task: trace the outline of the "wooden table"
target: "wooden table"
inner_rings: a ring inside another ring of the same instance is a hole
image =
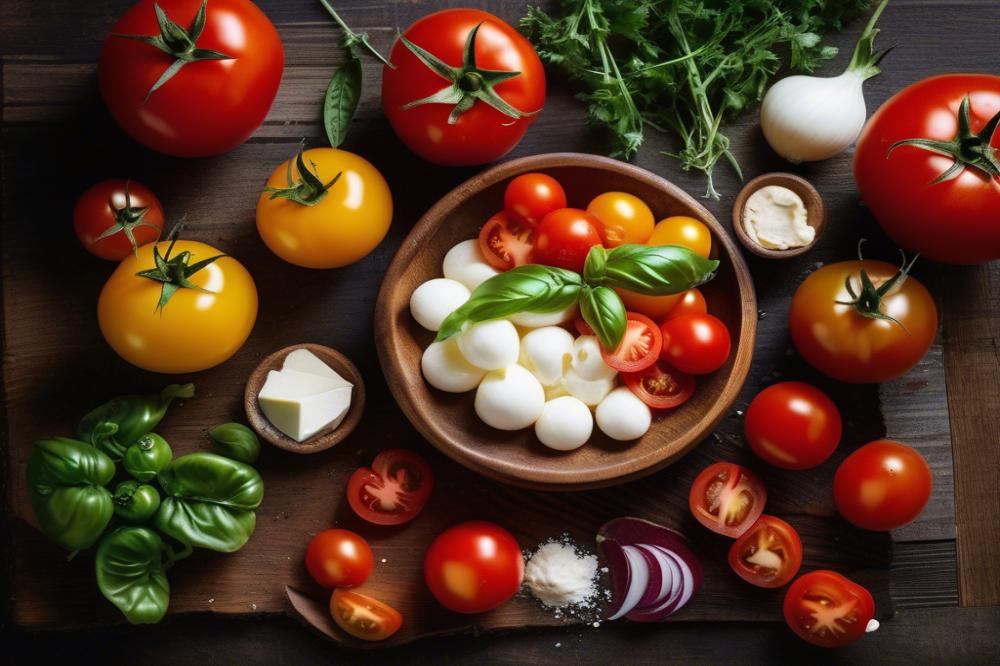
[[[915,523],[893,534],[892,596],[898,613],[881,632],[838,654],[845,659],[986,662],[1000,650],[1000,492],[996,483],[1000,437],[1000,261],[986,267],[960,268],[921,265],[916,272],[935,294],[944,319],[939,341],[916,370],[879,390],[886,433],[919,448],[936,474],[933,501]],[[123,161],[131,160],[137,173],[160,172],[160,191],[168,207],[192,178],[209,184],[209,167],[155,158],[119,136],[113,146],[115,157],[72,150],[88,132],[115,135],[97,97],[93,65],[104,33],[131,1],[99,2],[8,0],[0,7],[4,226],[31,224],[62,246],[75,242],[67,224],[75,194]],[[737,654],[751,662],[818,655],[776,623],[681,623],[660,627],[606,626],[427,640],[407,648],[365,657],[385,662],[462,660],[519,663],[554,660],[721,661]],[[308,635],[287,618],[271,617],[231,620],[208,616],[169,618],[159,626],[140,630],[122,626],[84,632],[26,633],[4,621],[4,632],[17,655],[101,658],[103,662],[161,663],[193,660],[226,663],[305,663],[356,658]],[[320,145],[319,102],[331,70],[340,59],[339,33],[313,0],[267,0],[259,3],[276,24],[287,48],[284,82],[268,120],[248,144],[209,165],[246,178],[252,190],[303,135]],[[900,87],[933,73],[965,70],[996,71],[995,46],[1000,35],[1000,6],[988,0],[970,0],[959,5],[925,0],[894,0],[881,21],[884,44],[899,43],[880,76],[866,84],[867,100],[873,109]],[[432,202],[476,170],[431,168],[404,152],[379,112],[377,66],[365,61],[366,88],[347,148],[367,156],[383,171],[393,189],[398,211],[389,237],[373,255],[350,274],[351,284],[376,283],[411,224]],[[889,255],[881,233],[858,202],[847,155],[799,170],[815,182],[827,200],[832,227],[812,254],[781,264],[750,259],[762,305],[761,340],[781,345],[788,294],[816,261],[847,257],[857,236],[872,237],[874,251]],[[551,76],[547,109],[512,156],[563,150],[602,152],[607,144],[601,132],[587,128],[572,89],[557,76]],[[346,0],[335,4],[352,28],[368,31],[385,51],[397,30],[436,7],[469,4],[458,2],[373,2]],[[747,176],[788,168],[765,145],[752,112],[728,130]],[[704,189],[700,175],[684,173],[658,151],[671,147],[669,140],[653,134],[635,162],[698,194]],[[723,223],[740,184],[724,165],[715,174],[722,201],[706,203]],[[477,4],[513,22],[524,12],[521,0],[494,0]],[[348,348],[370,346],[368,329],[334,331]],[[848,52],[860,27],[854,24],[846,35],[830,35],[829,40]],[[51,184],[44,179],[54,163],[67,180]],[[11,322],[5,320],[5,350],[17,342],[6,337]],[[826,72],[835,73],[847,56],[843,54]],[[766,374],[774,370],[758,364],[750,373]],[[55,259],[80,256],[59,248]],[[38,187],[31,192],[21,186],[30,180]]]

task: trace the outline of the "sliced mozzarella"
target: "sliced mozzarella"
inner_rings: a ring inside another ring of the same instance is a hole
[[[468,362],[485,370],[497,370],[505,368],[517,362],[520,350],[520,340],[516,329],[512,323],[506,320],[493,320],[476,324],[456,336],[459,348]]]
[[[469,299],[470,295],[469,289],[463,283],[447,278],[437,278],[425,282],[416,288],[410,298],[410,304],[411,314],[418,323],[425,328],[432,331],[437,331],[445,318]]]
[[[602,402],[615,387],[616,383],[614,377],[589,380],[582,378],[575,368],[571,367],[566,372],[562,380],[561,384],[568,393],[590,406],[595,406]]]
[[[280,431],[299,442],[305,441],[326,427],[336,428],[346,415],[351,403],[352,386],[331,378],[291,370],[269,371],[266,381],[258,394],[259,405],[266,418]]]
[[[535,434],[542,443],[552,449],[563,451],[573,450],[585,444],[592,434],[593,418],[589,408],[577,398],[565,396],[546,402],[541,415],[535,423]]]
[[[646,560],[635,546],[625,545],[622,549],[626,557],[631,576],[625,597],[620,608],[607,619],[614,620],[624,616],[636,606],[645,591],[649,578],[649,572]]]
[[[536,378],[528,370],[516,364],[503,369],[489,372],[480,384],[475,397],[475,411],[484,422],[495,428],[503,430],[518,430],[532,425],[542,414],[545,404],[544,390]]]
[[[621,441],[627,441],[637,439],[647,432],[651,423],[651,413],[649,408],[626,387],[619,387],[610,392],[598,405],[595,413],[597,425],[604,434],[613,439]]]
[[[421,366],[424,377],[431,386],[443,391],[455,393],[470,391],[477,387],[487,372],[469,363],[462,354],[458,347],[456,338],[452,337],[444,341],[432,343],[424,352],[421,361]]]
[[[545,387],[558,383],[572,360],[574,339],[571,333],[561,327],[548,326],[530,331],[521,339],[520,358],[519,363],[533,373]]]
[[[460,282],[472,291],[486,280],[500,272],[487,263],[480,249],[478,239],[469,239],[458,244],[448,251],[443,261],[443,273],[445,277]]]
[[[581,379],[589,380],[610,379],[615,377],[617,372],[605,364],[602,357],[600,345],[597,336],[579,336],[574,343],[572,365]]]
[[[509,320],[516,325],[528,328],[535,328],[555,326],[565,323],[575,318],[579,310],[575,303],[566,309],[554,312],[545,313],[523,312],[509,316]]]

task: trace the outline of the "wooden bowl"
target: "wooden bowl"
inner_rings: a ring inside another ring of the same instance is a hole
[[[361,418],[365,403],[365,387],[362,377],[352,362],[342,354],[328,347],[312,343],[303,343],[284,348],[268,356],[255,368],[247,382],[244,397],[244,404],[248,421],[259,437],[279,448],[301,454],[314,453],[328,449],[344,440],[356,427]],[[311,352],[335,371],[354,385],[350,407],[345,417],[337,427],[322,430],[303,442],[299,442],[289,437],[275,427],[264,415],[259,404],[258,395],[271,370],[280,370],[288,354],[298,349],[305,349]]]
[[[676,186],[654,174],[624,162],[587,154],[558,153],[519,158],[490,168],[448,193],[417,222],[389,267],[381,287],[376,308],[376,342],[381,365],[391,391],[409,420],[433,445],[458,462],[489,477],[518,486],[544,490],[572,490],[613,485],[646,475],[675,461],[706,437],[726,414],[745,380],[751,362],[758,311],[751,276],[734,242],[706,209]],[[702,288],[712,312],[726,323],[732,335],[733,351],[727,363],[718,371],[699,379],[699,388],[690,400],[675,411],[654,415],[653,426],[641,439],[620,443],[602,435],[595,426],[593,437],[583,447],[569,452],[552,451],[537,441],[532,428],[511,432],[496,430],[483,423],[474,412],[474,391],[454,395],[433,389],[423,379],[420,366],[422,353],[435,336],[422,328],[410,315],[409,298],[416,287],[427,280],[442,276],[442,258],[457,242],[476,237],[484,221],[503,208],[504,189],[511,178],[531,171],[544,171],[557,179],[565,188],[570,206],[584,207],[594,196],[607,191],[627,191],[646,201],[658,219],[673,215],[689,215],[703,220],[714,233],[713,256],[722,259],[716,278]]]
[[[801,255],[811,249],[819,239],[825,226],[825,207],[821,196],[809,181],[795,174],[780,172],[762,174],[748,182],[739,193],[733,205],[733,225],[736,236],[747,250],[760,257],[772,259],[785,259]],[[747,200],[755,192],[761,188],[770,185],[782,186],[795,192],[804,202],[807,213],[806,223],[815,229],[814,239],[805,246],[783,250],[764,248],[746,233],[743,222],[743,215]]]

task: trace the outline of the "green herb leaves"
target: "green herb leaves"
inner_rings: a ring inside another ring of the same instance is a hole
[[[347,61],[337,69],[330,81],[324,97],[323,114],[324,127],[331,146],[338,148],[345,139],[360,98],[362,79],[361,60],[348,48],[346,52]]]
[[[95,569],[98,586],[104,596],[119,609],[131,624],[151,624],[159,622],[165,614],[169,604],[170,588],[163,561],[163,555],[167,548],[158,534],[148,528],[130,526],[120,528],[104,537],[98,547],[95,559]]]
[[[581,315],[595,333],[604,348],[614,350],[619,345],[627,324],[627,317],[625,307],[620,297],[612,289],[603,286],[593,287],[586,285],[581,289],[579,304]]]
[[[645,295],[662,295],[675,294],[702,284],[712,278],[719,264],[718,260],[707,260],[682,246],[665,246],[623,245],[608,251],[598,245],[591,249],[591,255],[606,255],[594,259],[588,254],[588,264],[585,268],[585,278],[589,283],[623,289]]]

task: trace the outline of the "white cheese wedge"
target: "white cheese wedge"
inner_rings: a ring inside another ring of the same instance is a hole
[[[293,351],[286,356],[282,367],[283,371],[290,370],[328,378],[337,382],[344,387],[354,386],[345,379],[309,350],[301,348]]]
[[[283,433],[299,442],[305,441],[326,427],[338,427],[346,415],[351,403],[352,386],[334,373],[337,377],[322,376],[290,369],[269,372],[265,383],[258,395],[260,407],[266,418]]]

